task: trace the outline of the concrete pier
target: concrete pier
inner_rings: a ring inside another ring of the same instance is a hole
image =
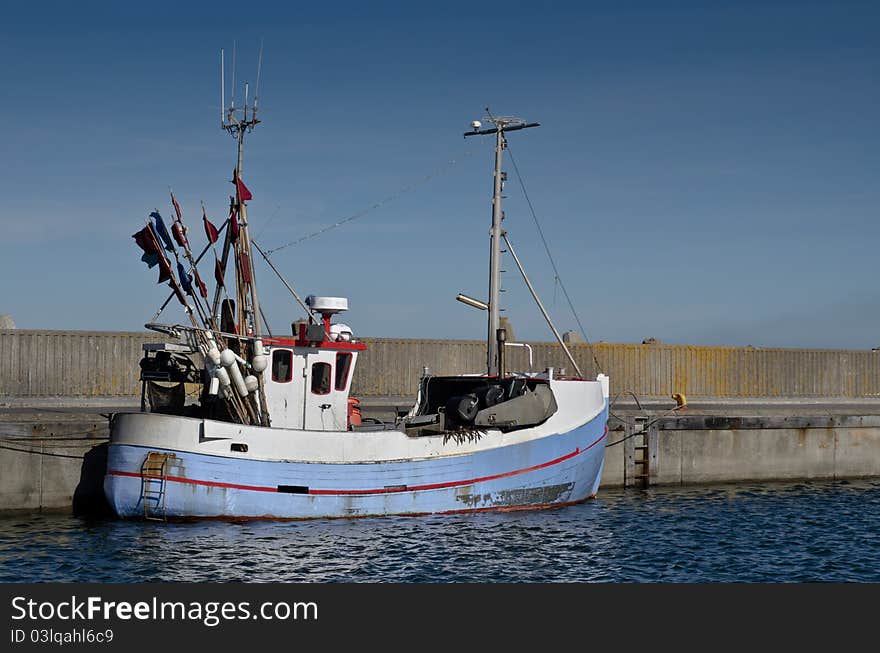
[[[101,408],[88,407],[70,408],[55,408],[43,407],[37,408],[0,409],[0,512],[49,510],[87,512],[101,503],[98,475],[103,474],[102,462],[105,458],[108,435],[108,420]]]
[[[880,477],[880,404],[841,402],[739,403],[733,406],[710,402],[676,411],[615,410],[617,417],[609,421],[610,430],[602,486],[645,487],[649,485],[682,485],[735,482],[820,479],[827,480]]]

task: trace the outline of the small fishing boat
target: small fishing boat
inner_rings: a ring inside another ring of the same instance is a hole
[[[202,214],[208,245],[198,258],[192,251],[178,202],[171,196],[176,215],[170,234],[157,210],[134,237],[148,265],[160,267],[160,282],[167,281],[182,306],[190,324],[147,323],[146,327],[166,335],[166,341],[143,346],[141,411],[113,414],[104,491],[118,517],[162,520],[204,518],[239,519],[291,519],[409,515],[546,508],[580,502],[596,495],[603,467],[610,379],[601,374],[595,379],[583,378],[574,359],[551,322],[551,327],[577,374],[566,376],[551,368],[541,373],[511,371],[505,364],[506,334],[500,323],[500,262],[502,241],[523,271],[501,224],[502,159],[507,133],[537,125],[512,118],[489,117],[489,128],[476,121],[466,136],[495,135],[495,168],[487,303],[460,295],[459,300],[488,311],[486,372],[445,376],[423,375],[410,411],[390,423],[361,422],[356,400],[350,397],[352,374],[365,347],[337,317],[349,308],[347,298],[310,295],[303,301],[250,236],[246,202],[253,197],[242,180],[244,138],[257,124],[257,89],[251,107],[222,109],[221,126],[237,138],[237,158],[228,220],[218,229]],[[292,293],[305,315],[288,336],[268,333],[260,307],[252,254],[256,248]],[[214,251],[216,287],[212,303],[197,266],[209,249]],[[235,272],[235,289],[225,290],[225,268],[231,259]],[[199,390],[199,404],[184,405],[186,388]],[[547,316],[527,277],[523,275],[542,312]],[[222,253],[216,250],[223,233]]]

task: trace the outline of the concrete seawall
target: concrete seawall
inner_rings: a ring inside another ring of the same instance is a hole
[[[880,398],[880,352],[870,351],[780,349],[596,343],[572,345],[573,353],[584,374],[592,377],[600,370],[611,376],[611,396],[631,392],[640,397],[668,397],[675,392],[690,397],[789,398],[804,397]],[[65,396],[100,397],[134,397],[140,392],[138,375],[143,343],[164,340],[159,333],[0,330],[0,404],[11,399]],[[454,374],[481,371],[485,365],[485,343],[476,341],[455,341],[363,338],[368,349],[360,357],[353,380],[353,395],[360,397],[413,396],[425,366],[434,374]],[[540,371],[551,365],[559,369],[570,367],[556,342],[528,343],[533,353],[532,369]],[[514,347],[507,351],[508,369],[529,370],[529,360],[526,348]]]
[[[684,485],[757,481],[804,480],[837,480],[880,476],[880,414],[862,415],[815,413],[804,407],[795,414],[758,415],[678,414],[674,416],[648,417],[643,425],[633,424],[634,415],[624,417],[628,424],[619,423],[610,433],[602,482],[604,486],[643,487],[649,485]]]
[[[39,411],[8,412],[0,413],[0,512],[50,510],[88,512],[92,506],[101,504],[100,476],[104,469],[106,442],[108,438],[108,419],[97,412],[54,410],[43,409]]]
[[[641,487],[645,485],[671,485],[813,479],[842,479],[880,476],[880,404],[818,404],[790,403],[762,404],[741,402],[733,405],[708,404],[674,412],[657,405],[641,410],[631,405],[619,405],[614,411],[606,448],[602,487]],[[0,513],[45,510],[103,514],[102,488],[108,407],[78,407],[55,409],[18,409],[0,414],[3,439],[0,446]],[[400,397],[365,403],[363,415],[391,419]],[[638,459],[647,457],[649,465],[639,464]],[[864,415],[849,414],[856,407]],[[638,478],[644,470],[649,478]]]

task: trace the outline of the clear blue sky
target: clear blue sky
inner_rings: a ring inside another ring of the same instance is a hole
[[[178,3],[69,3],[8,6],[0,30],[4,124],[0,260],[0,313],[10,313],[19,328],[140,330],[169,292],[141,262],[132,237],[153,207],[170,216],[167,188],[173,186],[196,242],[201,244],[199,200],[204,200],[215,223],[222,222],[234,159],[234,142],[219,129],[218,50],[238,42],[238,78],[254,81],[259,39],[265,40],[261,103],[263,123],[248,139],[244,178],[255,196],[250,209],[253,234],[270,249],[350,216],[439,170],[440,174],[344,227],[278,252],[273,259],[301,294],[347,295],[352,310],[343,318],[359,336],[483,339],[485,314],[453,301],[457,292],[486,297],[492,141],[461,138],[470,121],[483,116],[483,107],[541,122],[542,127],[510,135],[510,144],[568,292],[592,341],[638,342],[649,336],[670,343],[861,348],[880,346],[880,293],[877,270],[880,150],[880,7],[876,2],[326,3],[215,3],[194,8]],[[575,329],[509,162],[505,226],[560,330]],[[552,339],[511,263],[505,262],[505,305],[518,339]],[[268,268],[259,267],[259,288],[273,330],[283,332],[302,314]],[[182,323],[180,307],[172,306],[162,319]]]

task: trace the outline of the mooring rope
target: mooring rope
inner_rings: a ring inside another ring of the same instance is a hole
[[[48,452],[30,449],[21,449],[0,444],[0,449],[13,451],[30,454],[46,456],[78,459],[82,460],[84,456],[71,455]]]
[[[606,448],[620,444],[633,437],[645,434],[647,428],[648,428],[662,419],[669,416],[682,408],[681,404],[676,406],[653,418],[646,422],[644,426],[644,430],[632,433],[614,442],[606,444]],[[645,412],[638,397],[632,390],[620,390],[609,403],[611,407],[622,394],[628,394],[633,397],[639,410]],[[609,415],[610,415],[624,424],[629,425],[627,420],[613,413],[609,407]]]

